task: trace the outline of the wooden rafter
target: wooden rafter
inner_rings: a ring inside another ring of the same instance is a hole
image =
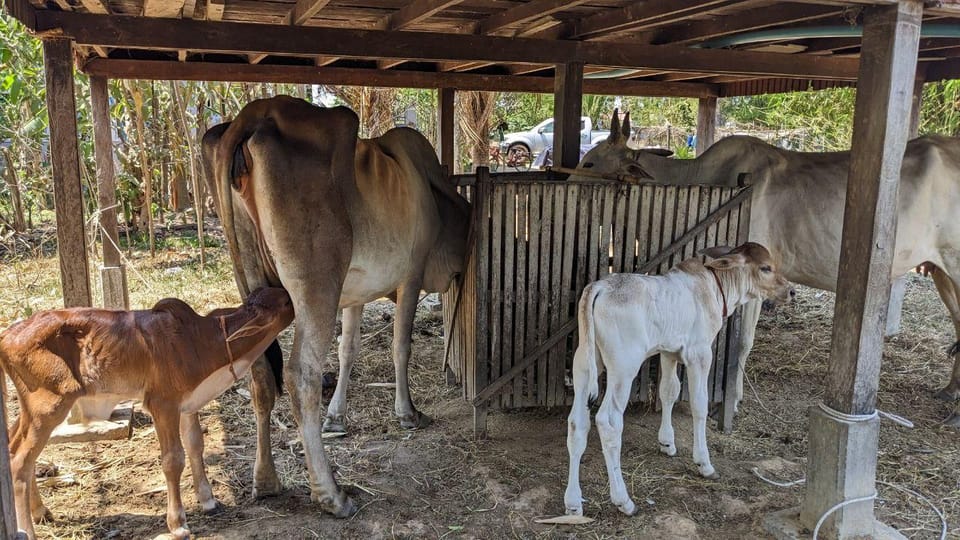
[[[431,61],[481,61],[503,63],[549,64],[570,62],[617,67],[630,67],[692,72],[757,74],[767,76],[830,79],[851,79],[856,76],[857,60],[791,54],[787,63],[781,54],[642,45],[624,47],[617,43],[543,40],[421,32],[392,32],[367,30],[259,25],[254,32],[249,24],[226,22],[212,23],[203,21],[116,17],[44,10],[37,12],[37,31],[58,30],[80,44],[104,46],[221,52],[245,54],[260,53],[308,56],[325,56],[371,58],[397,58]]]
[[[212,21],[218,21],[222,20],[225,8],[225,0],[207,0],[206,5],[206,19]]]
[[[462,2],[464,0],[414,0],[404,7],[388,16],[384,17],[377,23],[376,27],[381,30],[401,30],[422,21],[451,6]]]
[[[297,0],[295,5],[286,16],[284,20],[284,24],[293,25],[302,25],[330,3],[330,0]]]
[[[149,17],[154,17],[175,18],[180,17],[186,0],[144,0],[143,15]]]
[[[81,0],[81,3],[88,12],[96,14],[110,14],[111,12],[109,6],[105,0]]]
[[[787,21],[794,24],[834,16],[838,17],[844,12],[841,6],[814,6],[803,4],[790,4],[784,3],[764,9],[760,8],[746,12],[677,24],[656,31],[651,42],[655,44],[687,44],[717,37],[782,25]]]
[[[665,24],[672,24],[685,19],[703,15],[743,0],[674,0],[667,2],[657,2],[641,1],[624,7],[607,10],[574,23],[564,37],[576,39],[589,39],[620,32],[641,30]]]

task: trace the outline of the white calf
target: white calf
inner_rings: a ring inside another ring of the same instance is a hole
[[[715,258],[705,265],[696,259],[684,261],[663,276],[613,274],[590,284],[583,291],[579,305],[579,324],[580,342],[573,363],[574,402],[569,416],[567,445],[570,458],[568,483],[564,499],[567,514],[582,515],[582,500],[579,479],[579,467],[590,427],[589,402],[598,395],[598,375],[603,368],[607,370],[607,389],[596,418],[610,483],[611,500],[624,514],[631,515],[637,510],[627,492],[621,472],[620,453],[624,414],[632,383],[646,359],[657,353],[661,354],[660,397],[663,409],[659,437],[661,451],[671,456],[676,454],[671,418],[672,408],[681,391],[676,362],[682,361],[686,367],[694,427],[693,458],[703,476],[710,478],[718,477],[711,463],[706,443],[707,379],[712,360],[711,345],[722,325],[723,319],[738,306],[755,299],[788,300],[795,292],[776,269],[768,251],[759,244],[747,243],[736,248],[712,248],[704,253]]]

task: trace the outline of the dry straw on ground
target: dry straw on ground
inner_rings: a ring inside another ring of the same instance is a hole
[[[371,304],[364,312],[364,344],[351,379],[347,436],[325,441],[338,478],[362,508],[358,515],[345,521],[323,516],[309,499],[299,437],[285,396],[273,415],[273,451],[285,490],[281,496],[254,501],[250,497],[255,438],[252,411],[244,382],[203,409],[209,473],[224,513],[202,517],[194,503],[189,472],[184,477],[188,520],[197,538],[627,538],[763,538],[760,521],[765,513],[799,504],[804,487],[780,488],[763,483],[750,472],[755,466],[768,478],[789,482],[805,475],[807,445],[806,409],[821,396],[829,353],[833,295],[803,288],[795,305],[763,318],[747,374],[751,382],[732,436],[709,431],[708,440],[720,481],[699,478],[690,457],[691,425],[684,411],[676,415],[679,456],[671,459],[658,453],[656,439],[659,417],[640,406],[627,411],[622,461],[628,487],[643,510],[634,518],[623,517],[609,503],[603,461],[595,431],[591,435],[582,471],[586,515],[597,521],[575,527],[534,523],[535,519],[561,513],[567,462],[565,443],[566,409],[518,411],[490,416],[490,440],[472,439],[471,410],[462,400],[460,388],[447,386],[438,368],[442,345],[440,316],[424,305],[418,310],[410,384],[416,405],[436,420],[427,430],[403,432],[393,417],[393,389],[368,384],[394,381],[390,350],[390,303]],[[950,365],[944,350],[953,340],[953,329],[929,279],[914,275],[910,278],[902,333],[886,343],[879,395],[879,408],[910,418],[918,427],[912,430],[882,421],[878,478],[921,492],[945,512],[954,539],[960,536],[960,433],[939,424],[954,406],[933,400],[932,393],[947,380]],[[58,520],[37,530],[46,538],[144,538],[163,532],[164,492],[157,447],[149,416],[138,414],[132,440],[50,446],[41,459],[56,465],[58,475],[73,474],[76,484],[40,489]],[[141,308],[166,295],[179,295],[200,310],[238,301],[224,253],[214,250],[212,266],[200,272],[190,250],[163,252],[157,260],[133,258],[143,279],[131,276],[132,304]],[[0,301],[0,322],[4,325],[30,311],[58,304],[57,261],[49,257],[6,264],[0,275],[0,286],[11,292]],[[911,538],[937,538],[940,521],[926,505],[903,493],[881,486],[877,507],[878,516]],[[289,330],[282,338],[285,351],[290,349]]]

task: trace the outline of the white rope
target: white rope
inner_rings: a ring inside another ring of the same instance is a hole
[[[847,505],[862,502],[870,501],[878,497],[875,491],[872,495],[842,501],[833,506],[822,515],[816,524],[812,534],[812,539],[817,540],[819,529],[827,518],[835,511]]]
[[[787,488],[802,484],[805,482],[805,478],[801,478],[797,480],[786,482],[780,482],[769,479],[764,476],[760,472],[758,467],[753,467],[751,470],[752,473],[761,480],[767,483],[778,487]]]

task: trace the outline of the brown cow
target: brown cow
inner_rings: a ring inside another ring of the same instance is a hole
[[[312,497],[324,510],[342,518],[352,514],[357,508],[336,483],[321,442],[321,429],[341,431],[345,428],[346,392],[351,366],[360,346],[359,324],[364,303],[389,295],[397,302],[393,342],[396,385],[395,412],[403,428],[419,428],[429,420],[415,408],[409,392],[407,370],[411,352],[411,334],[419,291],[444,291],[464,266],[470,207],[442,171],[434,149],[422,135],[408,128],[396,128],[375,139],[358,139],[358,115],[343,107],[321,108],[286,95],[247,104],[234,121],[211,128],[203,137],[203,153],[209,181],[218,195],[218,207],[241,292],[263,285],[283,286],[289,292],[298,316],[291,358],[285,367],[285,376],[304,447]],[[257,418],[258,446],[254,472],[254,495],[268,495],[281,489],[270,451],[269,414],[274,402],[274,389],[266,369],[253,367],[253,396]],[[340,378],[321,426],[321,372],[333,337],[338,308],[343,312],[343,338],[340,345]]]
[[[263,288],[250,295],[239,309],[219,310],[208,316],[200,316],[178,299],[162,299],[151,310],[116,311],[88,308],[74,308],[41,312],[9,328],[0,338],[0,366],[16,386],[21,413],[11,430],[10,448],[17,521],[31,539],[35,537],[32,520],[51,516],[40,499],[34,473],[35,462],[54,428],[66,418],[75,401],[83,411],[85,421],[108,418],[115,404],[125,399],[142,399],[144,407],[152,414],[159,440],[168,495],[167,524],[174,538],[189,538],[180,492],[180,478],[185,463],[181,434],[189,453],[196,493],[204,511],[212,511],[218,507],[203,468],[203,440],[196,411],[236,382],[293,319],[293,306],[285,290],[278,288]]]

